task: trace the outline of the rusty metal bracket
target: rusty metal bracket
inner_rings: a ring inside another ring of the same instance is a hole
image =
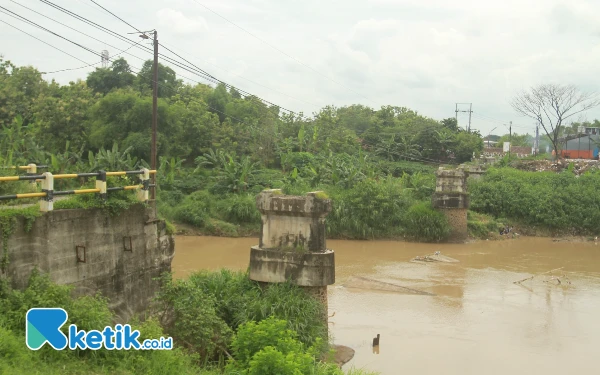
[[[130,236],[125,236],[124,238],[123,236],[123,241],[124,251],[128,251],[132,252],[132,240]]]
[[[76,250],[77,262],[80,263],[86,263],[86,247],[84,246],[78,246],[80,245],[76,246]]]

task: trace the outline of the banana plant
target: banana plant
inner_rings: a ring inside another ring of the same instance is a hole
[[[137,158],[130,155],[129,153],[132,148],[131,146],[121,152],[118,149],[118,145],[115,141],[112,150],[106,150],[102,147],[96,155],[96,159],[97,167],[109,171],[114,171],[133,170],[137,164]]]
[[[159,157],[159,168],[158,170],[159,176],[167,182],[172,184],[181,169],[181,166],[185,160],[178,157],[177,158],[173,157],[169,159],[166,157]]]
[[[212,149],[210,149],[209,153],[206,153],[202,156],[196,157],[195,162],[198,168],[195,168],[194,173],[198,172],[202,168],[206,166],[210,167],[214,169],[220,169],[224,167],[228,160],[231,155],[227,153],[222,150],[215,151]]]

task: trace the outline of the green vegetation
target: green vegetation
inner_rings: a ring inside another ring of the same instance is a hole
[[[159,375],[183,374],[210,375],[223,374],[290,375],[303,374],[326,375],[344,375],[335,365],[317,361],[327,350],[326,326],[319,319],[323,307],[317,300],[305,294],[300,288],[290,285],[275,285],[263,291],[243,273],[226,271],[194,274],[189,280],[173,282],[168,275],[163,278],[168,285],[158,297],[157,312],[144,322],[131,321],[132,328],[140,330],[142,339],[164,337],[170,335],[175,339],[174,349],[153,351],[83,350],[54,351],[47,345],[36,352],[25,347],[25,314],[30,308],[43,306],[62,307],[68,311],[69,319],[63,327],[65,331],[70,324],[75,324],[79,329],[90,330],[112,325],[115,318],[108,307],[108,301],[99,295],[71,298],[72,287],[53,284],[48,277],[34,270],[24,291],[12,290],[5,279],[0,279],[0,348],[0,374],[84,374]],[[350,371],[355,375],[369,375],[365,372]]]
[[[377,110],[357,104],[340,108],[327,106],[308,118],[301,114],[285,113],[280,108],[269,106],[252,96],[243,97],[235,90],[227,90],[225,86],[185,85],[168,66],[159,65],[158,73],[161,81],[158,105],[158,184],[159,214],[175,223],[195,227],[202,233],[229,236],[255,234],[259,228],[259,215],[255,207],[255,194],[266,188],[284,188],[285,192],[303,193],[321,190],[332,199],[334,208],[329,236],[350,238],[405,237],[426,241],[441,241],[445,232],[443,219],[426,219],[436,227],[430,232],[409,233],[413,222],[423,219],[423,210],[411,210],[419,219],[394,209],[405,211],[430,199],[429,192],[433,191],[433,171],[437,163],[463,163],[482,150],[481,134],[458,129],[455,119],[434,120],[405,107],[384,106]],[[30,162],[49,165],[51,173],[90,172],[100,170],[130,170],[148,166],[151,135],[149,125],[152,103],[148,81],[153,62],[148,61],[138,76],[131,74],[126,60],[118,59],[108,68],[98,68],[83,81],[72,82],[65,86],[43,80],[41,75],[34,67],[20,67],[0,58],[0,118],[0,166],[24,165]],[[90,179],[62,179],[55,181],[55,190],[76,189],[89,183]],[[97,207],[93,200],[77,199],[56,203],[58,208]],[[1,183],[2,193],[24,192],[25,183]],[[113,180],[108,186],[123,185],[133,181]]]
[[[501,230],[505,228],[505,224],[489,215],[473,212],[475,211],[468,211],[467,217],[467,221],[469,236],[479,239],[493,239],[498,238]]]
[[[600,181],[600,171],[589,171],[578,177],[568,169],[560,173],[548,172],[529,172],[508,168],[491,168],[481,180],[471,183],[469,187],[471,194],[471,210],[491,215],[497,218],[505,218],[516,226],[521,226],[525,229],[542,228],[547,229],[554,235],[566,234],[577,235],[598,234],[598,224],[600,220],[600,196],[597,191]]]

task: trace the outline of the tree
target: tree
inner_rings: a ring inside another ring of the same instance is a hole
[[[7,60],[3,60],[0,56],[0,126],[6,126],[11,125],[15,117],[22,116],[23,126],[28,126],[34,119],[34,111],[33,107],[38,96],[42,92],[47,88],[47,83],[43,80],[40,72],[36,69],[30,66],[22,67],[18,67]]]
[[[176,72],[172,69],[159,63],[158,66],[158,81],[157,94],[159,98],[167,98],[177,94],[178,90],[183,84],[182,80],[177,79]],[[153,71],[153,60],[146,60],[141,69],[137,78],[138,82],[137,84],[141,94],[150,96],[152,95]]]
[[[88,87],[92,89],[95,92],[105,95],[113,89],[123,88],[132,85],[135,77],[131,72],[130,66],[124,58],[119,58],[112,63],[111,68],[96,68],[96,70],[88,75],[86,82]]]
[[[559,155],[559,136],[566,120],[575,115],[600,105],[600,99],[596,93],[586,93],[580,92],[574,85],[543,84],[532,88],[529,92],[524,91],[515,96],[511,104],[514,110],[523,115],[527,116],[536,120],[544,130],[550,139],[552,143],[557,156]]]
[[[459,130],[457,120],[458,119],[450,117],[452,118],[447,118],[442,120],[441,123],[444,127],[453,132],[458,132]]]

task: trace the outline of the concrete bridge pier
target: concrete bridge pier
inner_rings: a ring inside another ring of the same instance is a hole
[[[324,320],[327,321],[327,286],[335,283],[335,274],[334,251],[326,248],[326,234],[325,217],[331,210],[331,200],[319,198],[320,192],[309,193],[305,196],[295,196],[283,195],[280,189],[265,190],[258,195],[256,200],[258,209],[262,215],[261,232],[258,245],[251,247],[249,276],[251,280],[261,282],[266,286],[270,283],[279,283],[289,281],[301,287],[324,303]]]
[[[450,240],[454,242],[462,242],[466,240],[468,235],[467,224],[467,213],[469,206],[469,197],[467,192],[466,183],[468,174],[464,169],[460,167],[454,170],[446,170],[441,166],[436,173],[436,190],[433,195],[433,207],[445,214],[452,228]]]

